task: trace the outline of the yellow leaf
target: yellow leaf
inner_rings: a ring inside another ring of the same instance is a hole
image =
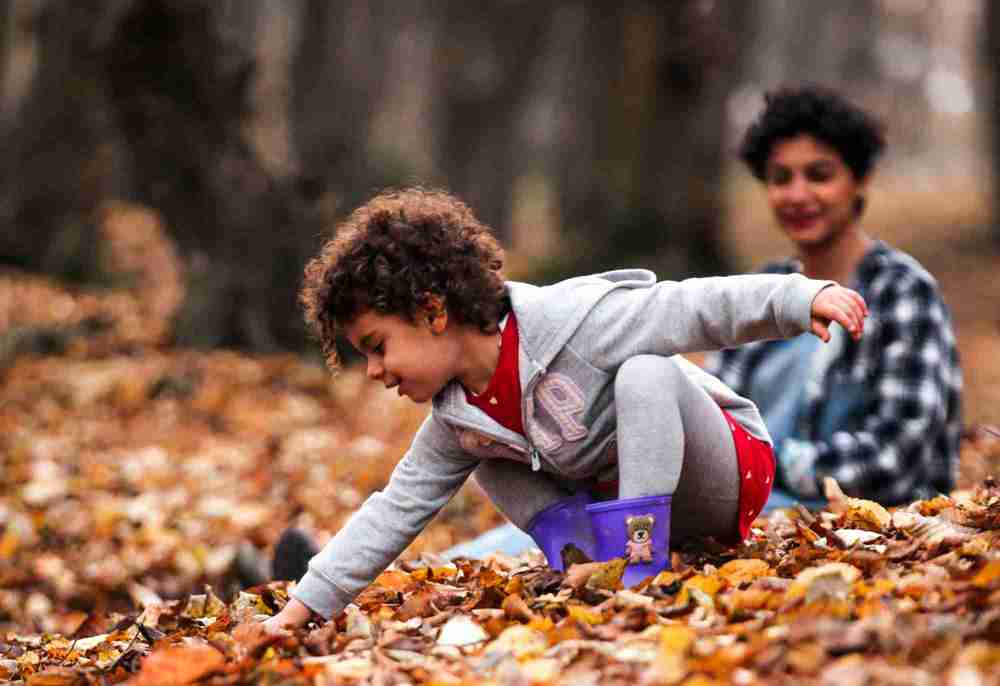
[[[440,566],[432,569],[432,575],[435,580],[446,580],[454,578],[457,575],[458,571],[456,567],[448,566]]]
[[[696,638],[695,632],[689,626],[678,624],[662,626],[659,639],[660,652],[681,653],[686,652]]]
[[[680,575],[677,573],[669,570],[665,570],[656,575],[652,583],[653,585],[662,586],[668,586],[680,579]]]
[[[605,620],[602,615],[582,605],[568,605],[567,609],[569,616],[572,618],[590,625],[602,624]]]
[[[722,581],[716,576],[708,576],[698,574],[686,580],[683,585],[684,589],[696,588],[701,591],[710,596],[714,596],[718,593],[722,586]]]
[[[654,682],[672,684],[680,682],[687,674],[687,670],[685,666],[686,654],[695,639],[694,631],[683,625],[671,625],[663,627],[660,633],[659,650],[653,665],[655,676]]]
[[[719,575],[728,581],[732,586],[737,586],[745,582],[750,582],[757,578],[771,575],[772,571],[769,565],[761,559],[736,559],[725,563],[719,570]]]

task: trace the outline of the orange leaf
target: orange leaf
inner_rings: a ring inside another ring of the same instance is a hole
[[[718,593],[722,586],[722,581],[716,576],[708,576],[699,574],[693,576],[684,582],[683,588],[697,588],[710,596],[714,596]]]
[[[52,667],[43,671],[30,675],[26,681],[27,686],[75,686],[86,683],[83,675],[72,669],[60,667]]]
[[[750,582],[759,577],[772,575],[772,571],[769,565],[761,559],[735,559],[722,565],[718,572],[720,576],[727,580],[733,586],[738,586],[745,582]]]
[[[388,589],[397,591],[401,591],[414,582],[410,574],[402,571],[394,570],[387,570],[378,576],[375,582],[376,584]]]
[[[194,644],[195,645],[176,645],[154,650],[144,661],[141,670],[136,678],[131,681],[132,686],[167,686],[192,683],[211,673],[222,670],[225,665],[225,658],[220,652],[211,646]]]
[[[1000,578],[1000,560],[993,560],[980,570],[972,580],[972,582],[976,587],[985,588],[995,585]]]

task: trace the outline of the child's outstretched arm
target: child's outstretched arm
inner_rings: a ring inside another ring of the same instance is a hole
[[[355,596],[375,579],[413,540],[462,485],[479,463],[459,449],[451,431],[432,415],[425,420],[410,449],[396,466],[385,489],[372,494],[339,531],[310,562],[308,572],[292,591],[292,598],[283,610],[266,622],[266,628],[273,632],[305,623],[313,612],[327,618],[340,612]]]
[[[809,279],[800,274],[757,274],[721,277],[697,278],[678,282],[663,281],[644,287],[616,288],[607,293],[594,307],[574,337],[578,352],[599,368],[613,370],[626,359],[637,354],[669,355],[734,347],[753,341],[791,337],[811,331],[824,340],[828,337],[827,324],[834,320],[855,328],[854,335],[860,335],[864,306],[860,296],[834,282]]]

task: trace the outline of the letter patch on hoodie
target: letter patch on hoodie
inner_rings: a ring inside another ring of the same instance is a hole
[[[568,376],[557,373],[549,373],[540,380],[534,390],[534,396],[537,403],[556,424],[559,432],[557,435],[541,427],[537,422],[533,423],[531,431],[533,441],[542,452],[547,453],[557,450],[566,442],[578,441],[587,436],[589,430],[580,422],[585,406],[585,398],[580,388]]]

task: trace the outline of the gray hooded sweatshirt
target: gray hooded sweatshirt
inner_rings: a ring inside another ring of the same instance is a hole
[[[482,459],[510,459],[524,462],[559,479],[576,482],[607,473],[615,467],[616,416],[613,391],[617,369],[626,359],[639,354],[675,355],[679,353],[720,349],[756,340],[793,337],[810,329],[811,304],[818,292],[833,282],[810,280],[801,275],[746,275],[657,282],[654,273],[644,270],[622,270],[571,279],[543,287],[508,281],[507,286],[519,331],[519,368],[525,436],[510,431],[467,402],[461,385],[453,380],[434,397],[432,410],[383,489],[372,494],[312,561],[291,595],[327,618],[338,613],[405,549],[458,490]],[[755,437],[771,441],[756,406],[695,365],[675,357],[682,369]]]

